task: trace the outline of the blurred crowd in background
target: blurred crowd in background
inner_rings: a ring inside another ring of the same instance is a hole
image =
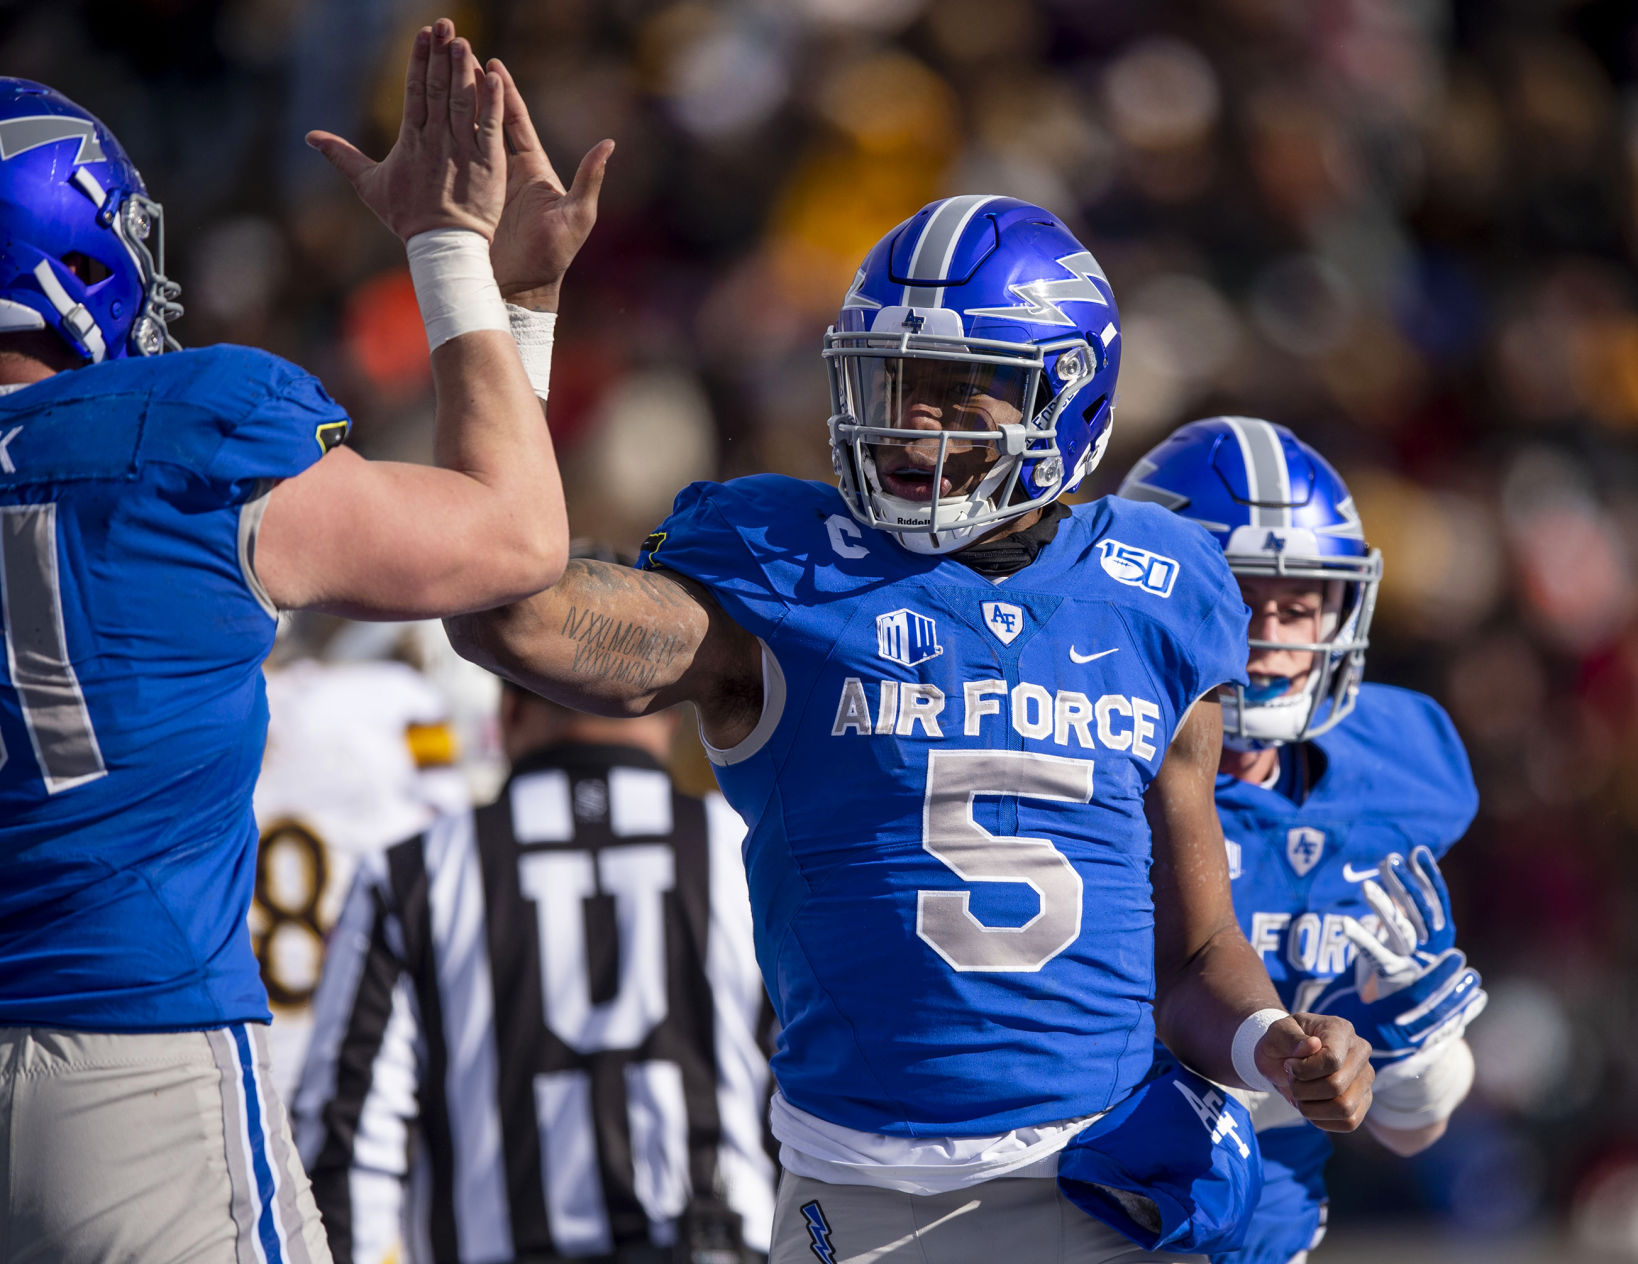
[[[1104,264],[1119,301],[1125,346],[1112,448],[1082,493],[1106,494],[1137,455],[1181,421],[1231,411],[1287,423],[1338,464],[1387,563],[1367,677],[1429,691],[1450,709],[1470,749],[1483,798],[1480,819],[1447,863],[1463,940],[1492,997],[1473,1031],[1480,1081],[1443,1143],[1404,1163],[1363,1141],[1340,1147],[1332,1224],[1410,1220],[1427,1232],[1504,1239],[1548,1224],[1592,1258],[1638,1258],[1638,223],[1638,4],[1616,0],[489,0],[447,7],[410,0],[0,0],[0,67],[62,88],[115,129],[166,209],[168,272],[183,282],[182,342],[262,345],[315,370],[356,419],[355,444],[368,455],[426,459],[431,449],[430,369],[401,249],[300,137],[320,125],[383,154],[396,127],[403,61],[414,29],[441,12],[513,71],[564,179],[599,137],[616,138],[599,225],[566,286],[550,406],[577,529],[633,548],[686,481],[766,470],[829,478],[820,338],[866,248],[930,198],[977,190],[1037,200],[1066,219]]]

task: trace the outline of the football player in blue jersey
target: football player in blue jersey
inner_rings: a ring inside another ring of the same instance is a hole
[[[438,401],[438,469],[365,461],[340,446],[349,420],[312,376],[272,356],[236,346],[180,351],[168,327],[181,310],[163,268],[161,212],[113,135],[86,111],[40,83],[0,78],[0,826],[0,1253],[8,1259],[323,1260],[329,1257],[281,1107],[267,1088],[266,1001],[245,924],[257,863],[251,796],[268,720],[261,674],[280,609],[305,606],[386,619],[446,614],[523,596],[561,573],[565,528],[552,448],[489,264],[491,238],[505,255],[507,185],[530,205],[537,302],[589,231],[606,145],[594,151],[567,193],[538,154],[507,160],[502,81],[443,20],[418,34],[409,66],[402,129],[379,165],[329,133],[312,137],[407,248],[428,329]]]
[[[1257,1181],[1247,1118],[1206,1081],[1155,1068],[1156,1027],[1182,1058],[1225,1083],[1273,1088],[1324,1129],[1353,1128],[1370,1102],[1365,1047],[1334,1017],[1287,1014],[1235,922],[1211,787],[1220,751],[1219,685],[1244,680],[1245,609],[1220,551],[1201,529],[1157,508],[1111,498],[1070,510],[1060,499],[1099,461],[1109,436],[1120,332],[1110,287],[1095,258],[1045,209],[1006,197],[964,196],[934,202],[888,233],[867,256],[823,345],[832,383],[831,437],[839,487],[769,475],[689,486],[645,546],[640,570],[573,561],[558,585],[522,603],[448,622],[458,649],[528,687],[567,704],[619,716],[692,701],[722,789],[751,826],[745,849],[761,967],[782,1023],[773,1118],[783,1164],[772,1264],[822,1261],[1171,1260],[1233,1233],[1233,1202]],[[1071,1207],[1066,1194],[1141,1245]]]
[[[1436,860],[1463,834],[1476,811],[1476,792],[1462,744],[1441,707],[1422,694],[1360,681],[1382,560],[1366,543],[1359,515],[1344,483],[1320,454],[1283,427],[1249,417],[1220,417],[1183,426],[1134,465],[1119,492],[1123,497],[1158,503],[1202,525],[1220,543],[1251,611],[1248,682],[1224,690],[1224,749],[1215,793],[1227,840],[1235,908],[1253,949],[1261,954],[1285,1005],[1344,1015],[1371,1044],[1376,1077],[1366,1127],[1395,1153],[1412,1154],[1436,1140],[1473,1081],[1473,1059],[1461,1034],[1486,1001],[1478,976],[1456,947],[1449,895]],[[1265,1186],[1242,1249],[1212,1256],[1223,1264],[1299,1264],[1324,1233],[1326,1208],[1323,1173],[1330,1142],[1275,1096],[1247,1095],[1264,1160]]]

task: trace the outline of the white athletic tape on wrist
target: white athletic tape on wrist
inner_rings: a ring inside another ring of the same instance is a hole
[[[557,313],[533,311],[507,302],[505,307],[511,333],[533,391],[543,404],[547,399]]]
[[[1424,1128],[1447,1118],[1467,1095],[1475,1079],[1474,1058],[1466,1041],[1459,1037],[1444,1040],[1410,1057],[1386,1065],[1377,1070],[1369,1116],[1374,1123],[1391,1129],[1408,1131]]]
[[[434,350],[454,337],[477,330],[508,330],[508,321],[489,258],[489,244],[476,230],[444,228],[425,231],[410,238],[406,246],[410,271],[430,348]]]
[[[1275,1085],[1258,1068],[1255,1061],[1255,1049],[1264,1035],[1273,1024],[1290,1016],[1286,1011],[1275,1008],[1265,1008],[1250,1015],[1242,1021],[1234,1036],[1231,1051],[1233,1068],[1247,1087],[1258,1092],[1277,1092]]]

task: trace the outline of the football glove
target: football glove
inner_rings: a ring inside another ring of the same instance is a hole
[[[1345,1017],[1372,1047],[1372,1063],[1378,1067],[1410,1056],[1435,1043],[1460,1035],[1488,1001],[1478,972],[1468,965],[1465,955],[1454,946],[1455,932],[1448,889],[1430,850],[1422,845],[1413,850],[1409,861],[1396,852],[1380,861],[1379,882],[1366,879],[1360,890],[1382,923],[1376,934],[1355,918],[1345,918],[1344,932],[1357,949],[1353,979],[1340,978],[1313,1003],[1313,1011]]]

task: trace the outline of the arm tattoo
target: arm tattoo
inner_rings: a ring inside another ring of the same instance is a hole
[[[682,637],[644,627],[632,621],[612,618],[608,615],[571,605],[566,612],[562,633],[577,644],[571,669],[575,674],[625,683],[644,689],[651,688],[660,669],[674,659],[685,642]]]
[[[644,621],[618,618],[571,602],[565,614],[561,633],[576,644],[571,670],[577,676],[627,685],[641,691],[653,688],[661,674],[685,649],[686,637]],[[643,600],[668,609],[686,606],[692,599],[674,583],[620,567],[576,559],[569,564],[573,582],[570,591],[579,590],[601,605],[601,600],[623,592],[640,593]]]

